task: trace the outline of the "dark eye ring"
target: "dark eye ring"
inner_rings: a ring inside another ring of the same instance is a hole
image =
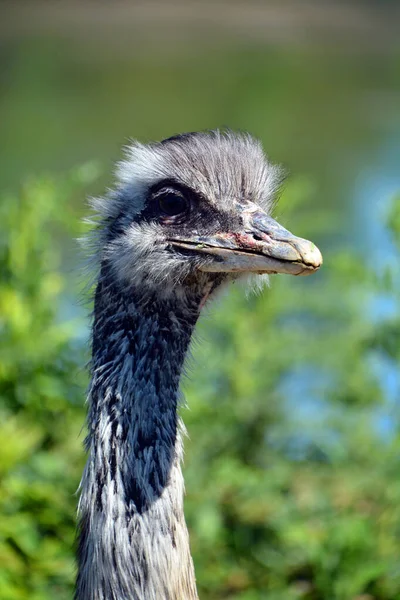
[[[174,192],[167,192],[162,194],[158,198],[158,205],[161,213],[166,216],[176,216],[186,212],[188,210],[189,204],[188,200],[182,195],[178,193]]]

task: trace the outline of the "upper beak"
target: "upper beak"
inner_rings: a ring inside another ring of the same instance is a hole
[[[244,214],[244,225],[242,231],[234,233],[220,232],[210,236],[195,236],[182,240],[172,239],[168,241],[174,246],[207,256],[211,259],[198,268],[203,271],[212,272],[245,272],[268,273],[283,273],[295,275],[305,275],[310,274],[318,270],[322,263],[322,257],[318,248],[310,241],[297,237],[281,226],[273,219],[258,209],[256,212],[248,212]]]

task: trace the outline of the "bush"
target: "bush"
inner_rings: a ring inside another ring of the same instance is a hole
[[[400,518],[398,377],[400,320],[396,305],[399,292],[398,271],[390,266],[376,270],[354,252],[328,250],[323,271],[312,278],[274,277],[269,290],[246,298],[242,289],[231,289],[202,319],[197,336],[204,341],[193,346],[195,358],[184,386],[190,410],[182,410],[191,438],[186,441],[186,509],[201,599],[205,600],[228,599],[394,600],[400,596],[398,557]],[[85,459],[82,447],[87,354],[84,312],[77,307],[78,290],[71,288],[67,241],[81,232],[76,199],[83,196],[95,172],[90,165],[75,171],[62,181],[46,178],[28,181],[18,195],[4,197],[0,209],[0,325],[3,340],[0,351],[0,519],[0,597],[5,600],[43,600],[71,598],[73,592],[76,491]],[[292,207],[291,224],[296,232],[314,239],[327,223],[317,220],[306,204],[307,185],[298,180],[287,190],[283,202],[286,212]],[[400,199],[390,210],[389,225],[395,240],[400,241]]]

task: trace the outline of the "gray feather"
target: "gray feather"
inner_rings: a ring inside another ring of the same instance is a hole
[[[197,271],[195,261],[169,251],[163,228],[157,222],[144,217],[149,190],[161,180],[173,180],[193,190],[219,218],[229,220],[244,199],[251,200],[270,212],[280,180],[280,170],[267,161],[259,143],[247,134],[214,131],[185,135],[146,145],[134,142],[126,150],[126,158],[118,165],[116,188],[106,196],[92,202],[98,217],[91,243],[98,265],[92,343],[91,381],[88,396],[88,458],[80,488],[79,516],[80,526],[76,600],[193,600],[197,598],[195,579],[183,509],[184,484],[181,470],[183,426],[177,415],[180,377],[192,333],[205,299],[223,283],[233,278]]]

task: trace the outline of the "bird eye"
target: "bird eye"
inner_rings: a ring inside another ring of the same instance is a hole
[[[168,192],[160,195],[158,199],[158,203],[160,210],[164,215],[169,216],[176,216],[181,214],[187,211],[188,207],[188,203],[187,199],[183,196],[175,192]]]

